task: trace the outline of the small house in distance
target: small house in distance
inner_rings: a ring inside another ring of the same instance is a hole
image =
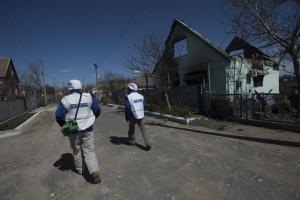
[[[1,100],[5,100],[14,99],[19,96],[19,80],[15,67],[11,58],[0,58],[0,98]]]
[[[183,22],[179,20],[174,20],[169,34],[165,43],[164,57],[167,55],[171,55],[175,62],[173,69],[168,66],[167,74],[169,72],[168,78],[171,86],[176,86],[199,85],[201,89],[201,93],[222,94],[252,94],[256,92],[261,93],[279,93],[279,71],[278,64],[265,54],[258,49],[247,42],[239,38],[234,38],[225,51],[210,41],[200,33],[193,29]],[[160,59],[154,71],[155,77],[155,86],[160,87],[162,80],[159,80],[159,73],[164,70],[158,70],[166,67]],[[178,73],[173,73],[174,70]]]

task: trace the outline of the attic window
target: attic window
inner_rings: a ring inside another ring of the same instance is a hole
[[[187,39],[185,38],[183,39],[182,39],[174,43],[174,48],[175,58],[186,55],[188,54],[187,43]]]
[[[232,51],[228,54],[231,56],[239,56],[244,57],[244,49],[239,49],[237,50]]]

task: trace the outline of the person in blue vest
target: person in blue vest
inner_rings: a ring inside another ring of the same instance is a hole
[[[82,174],[83,158],[89,171],[93,178],[93,182],[96,184],[101,182],[101,177],[100,177],[98,160],[95,152],[93,130],[93,125],[96,119],[100,114],[101,110],[99,105],[96,101],[94,97],[89,93],[83,93],[81,83],[79,80],[70,80],[68,84],[68,89],[70,93],[66,96],[62,98],[61,102],[59,104],[55,113],[56,119],[59,125],[62,126],[67,122],[75,118],[75,114],[78,106],[79,105],[76,121],[78,125],[78,131],[76,134],[72,134],[68,135],[71,147],[73,151],[73,156],[76,169],[78,174]],[[81,95],[81,99],[79,104],[80,95]]]
[[[135,145],[135,125],[137,124],[140,129],[143,138],[146,146],[144,150],[148,151],[151,149],[151,145],[148,139],[145,128],[144,123],[143,125],[144,113],[145,101],[143,95],[137,93],[137,85],[134,83],[130,83],[128,86],[128,95],[126,96],[125,103],[125,117],[126,121],[129,121],[129,127],[128,134],[129,144],[134,145]]]

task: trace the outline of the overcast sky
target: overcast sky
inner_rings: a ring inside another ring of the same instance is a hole
[[[12,58],[19,74],[26,70],[29,63],[35,62],[39,59],[43,59],[45,64],[46,83],[53,84],[53,77],[61,83],[75,77],[80,79],[84,76],[86,82],[94,82],[94,75],[91,64],[97,62],[100,67],[100,76],[105,71],[112,71],[132,75],[122,64],[122,58],[129,54],[131,45],[140,40],[144,35],[153,33],[158,35],[162,34],[166,37],[175,18],[180,19],[193,28],[200,32],[210,40],[220,46],[225,47],[232,38],[225,33],[225,26],[222,22],[224,18],[224,12],[222,0],[201,1],[197,0],[133,0],[121,1],[113,0],[107,1],[93,0],[0,0],[0,57],[8,56]]]

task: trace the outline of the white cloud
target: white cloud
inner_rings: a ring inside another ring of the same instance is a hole
[[[70,69],[64,69],[60,71],[63,73],[67,73],[73,71]]]

